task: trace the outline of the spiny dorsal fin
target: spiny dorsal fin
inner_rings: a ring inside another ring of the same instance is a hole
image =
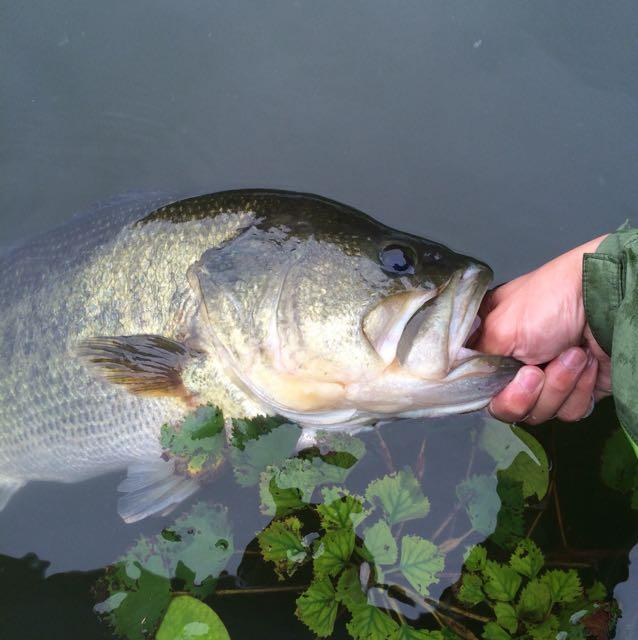
[[[154,335],[135,335],[133,336],[100,336],[84,339],[78,345],[76,351],[78,357],[97,375],[110,383],[123,386],[131,393],[143,396],[177,396],[189,402],[191,396],[184,386],[181,375],[188,362],[198,355],[183,344],[162,336]]]

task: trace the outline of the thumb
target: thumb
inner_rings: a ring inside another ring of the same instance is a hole
[[[480,325],[469,344],[470,348],[486,353],[498,355],[510,355],[513,350],[513,344],[512,337],[508,328],[508,323],[503,322],[503,318],[498,317],[503,314],[494,313],[499,304],[502,293],[496,288],[488,292],[483,300],[478,312],[478,316],[481,321]]]

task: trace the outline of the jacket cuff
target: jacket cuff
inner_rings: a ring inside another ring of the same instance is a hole
[[[623,292],[623,269],[621,259],[621,249],[613,235],[607,237],[598,248],[596,253],[586,253],[583,257],[583,273],[582,286],[584,307],[588,323],[594,337],[603,350],[611,356],[612,352],[613,330],[618,309],[622,300]]]

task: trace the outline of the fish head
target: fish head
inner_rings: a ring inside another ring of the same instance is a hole
[[[473,410],[483,406],[510,381],[520,365],[512,359],[473,352],[464,345],[475,325],[478,309],[493,274],[488,265],[455,252],[438,243],[390,228],[349,207],[316,197],[298,196],[299,201],[256,211],[253,222],[225,244],[206,251],[191,273],[198,286],[206,316],[203,339],[243,388],[268,409],[307,425],[335,425],[362,424],[395,417],[438,415]]]

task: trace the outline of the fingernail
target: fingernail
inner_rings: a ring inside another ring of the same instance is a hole
[[[591,366],[594,361],[594,355],[592,351],[588,350],[587,351],[587,361],[585,367],[586,368]]]
[[[517,383],[527,392],[531,394],[537,391],[543,380],[543,375],[539,370],[532,368],[523,368],[517,375],[515,379]]]
[[[580,420],[583,420],[587,418],[593,413],[595,406],[595,396],[592,394],[589,408],[586,414],[581,417]]]
[[[575,347],[566,351],[560,355],[560,360],[566,368],[572,371],[579,371],[584,367],[587,358],[583,350],[577,347]]]

